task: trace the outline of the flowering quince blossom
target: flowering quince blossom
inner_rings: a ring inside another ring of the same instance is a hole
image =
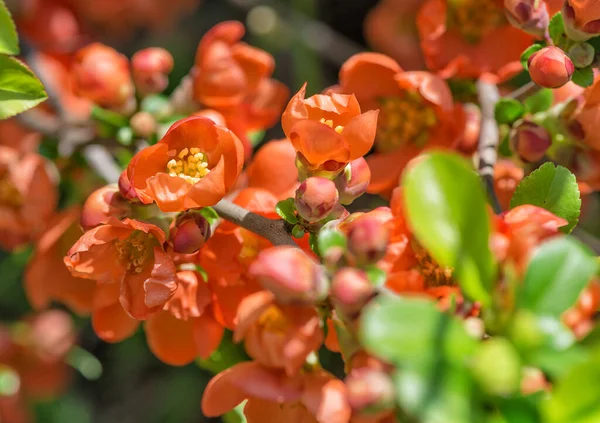
[[[155,202],[161,210],[169,212],[182,211],[191,208],[215,205],[233,186],[241,172],[243,163],[243,146],[237,137],[230,131],[217,125],[210,119],[198,116],[194,116],[176,122],[158,143],[144,149],[134,156],[128,167],[128,178],[141,201],[145,203]]]
[[[405,165],[425,149],[442,147],[451,148],[457,144],[464,127],[465,119],[462,107],[453,103],[451,92],[443,80],[431,73],[418,71],[406,72],[391,58],[377,53],[361,53],[352,57],[345,62],[340,71],[340,91],[354,94],[363,110],[379,110],[375,140],[376,153],[366,157],[371,171],[371,181],[368,191],[374,193],[390,193],[392,189],[398,185],[399,178]]]

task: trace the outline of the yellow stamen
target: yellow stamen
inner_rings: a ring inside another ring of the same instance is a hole
[[[277,306],[273,305],[266,310],[262,313],[258,320],[258,326],[265,330],[270,332],[281,333],[285,333],[289,326],[286,318],[280,309]]]
[[[208,174],[210,171],[208,168],[208,159],[205,154],[201,152],[198,148],[185,148],[179,152],[177,156],[180,160],[172,159],[167,163],[167,168],[169,175],[182,178],[191,184],[195,184]]]
[[[453,269],[449,267],[442,267],[419,245],[413,245],[415,256],[418,262],[417,266],[419,271],[425,280],[426,286],[428,288],[442,286],[452,286],[456,284],[453,278]]]
[[[339,134],[343,131],[344,127],[340,125],[338,125],[334,127],[334,124],[332,120],[327,120],[324,118],[323,118],[319,121],[322,123],[328,126],[333,129]]]
[[[8,171],[0,172],[0,205],[12,208],[19,208],[23,203],[23,199],[21,194],[12,181],[9,176]]]
[[[134,231],[129,237],[123,240],[118,240],[115,245],[121,261],[129,271],[136,273],[141,273],[143,270],[149,259],[153,258],[153,247],[158,244],[154,238],[141,231]]]
[[[452,0],[449,2],[448,17],[449,26],[457,29],[464,38],[471,42],[476,43],[485,35],[495,28],[506,23],[506,20],[503,9],[496,0]]]

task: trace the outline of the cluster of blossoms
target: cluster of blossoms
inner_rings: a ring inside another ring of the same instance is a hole
[[[272,78],[275,62],[267,52],[243,43],[244,26],[234,21],[218,23],[199,42],[193,68],[170,97],[164,96],[175,59],[161,47],[139,50],[130,59],[100,42],[78,49],[65,66],[48,60],[49,79],[57,83],[67,113],[90,121],[100,138],[114,138],[130,155],[110,185],[100,186],[94,177],[79,174],[58,158],[55,166],[37,153],[37,136],[10,125],[15,137],[0,146],[0,246],[10,252],[31,243],[35,246],[23,280],[31,307],[41,311],[58,301],[80,315],[90,315],[96,336],[109,343],[124,341],[143,327],[149,349],[163,362],[176,366],[212,359],[226,341],[242,344],[248,360],[230,363],[210,381],[202,397],[202,412],[211,418],[225,414],[242,404],[248,423],[293,422],[351,423],[519,421],[509,416],[536,415],[525,422],[594,421],[570,419],[582,410],[564,411],[566,378],[598,364],[597,316],[600,304],[597,258],[567,236],[579,219],[581,199],[593,201],[592,192],[600,188],[600,143],[595,116],[599,110],[600,79],[594,77],[599,11],[595,1],[489,0],[384,0],[371,12],[366,29],[372,44],[390,55],[368,52],[352,55],[341,67],[337,84],[309,97],[305,83],[292,98],[286,86]],[[7,403],[0,392],[0,418],[20,410],[15,403],[37,392],[27,379],[30,371],[62,377],[73,334],[61,315],[47,312],[0,333],[0,363],[23,382]],[[472,163],[487,163],[485,144],[495,137],[493,168],[487,173],[492,206],[487,204]],[[59,207],[58,182],[67,175],[76,181],[84,204]],[[280,122],[286,138],[267,142],[254,155],[251,136]],[[339,354],[345,365],[342,378],[320,363],[322,349]],[[510,92],[513,76],[531,77],[529,99]],[[496,113],[488,113],[483,89],[499,85],[506,97],[491,100]]]

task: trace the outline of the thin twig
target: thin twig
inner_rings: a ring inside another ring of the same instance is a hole
[[[506,97],[522,101],[541,90],[542,87],[536,84],[532,80],[521,87],[514,91],[508,94]]]
[[[265,238],[270,241],[273,245],[285,245],[297,247],[297,245],[289,234],[286,228],[286,222],[280,219],[270,219],[260,215],[251,212],[227,200],[222,200],[213,207],[218,214],[225,219],[240,226]]]
[[[496,104],[500,98],[500,94],[496,85],[479,80],[477,83],[477,87],[482,117],[478,148],[479,158],[479,173],[484,182],[493,208],[496,213],[501,213],[502,210],[494,189],[494,169],[497,159],[497,150],[499,143],[499,129],[494,114]]]

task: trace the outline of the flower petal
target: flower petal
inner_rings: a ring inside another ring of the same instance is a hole
[[[371,110],[356,117],[349,122],[344,128],[341,135],[346,141],[350,149],[350,160],[354,160],[364,156],[372,147],[374,142],[377,129],[377,121],[379,110]]]

